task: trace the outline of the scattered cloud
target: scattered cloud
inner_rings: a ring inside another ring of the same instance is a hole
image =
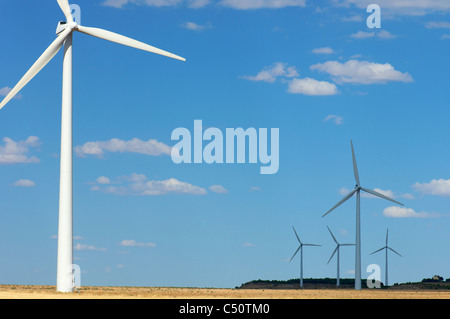
[[[111,7],[116,8],[122,8],[122,7],[130,2],[129,0],[107,0],[103,2],[102,5]]]
[[[257,186],[251,186],[249,189],[250,192],[259,191],[263,190],[259,187]]]
[[[85,244],[77,243],[74,247],[75,250],[80,251],[84,250],[95,251],[106,251],[106,249],[104,248],[100,248],[90,245]]]
[[[122,176],[112,183],[116,185],[111,185],[98,183],[91,187],[91,191],[100,191],[100,192],[118,195],[126,195],[149,196],[164,195],[174,193],[181,194],[204,195],[208,192],[203,188],[172,178],[164,180],[148,180],[144,174],[134,173],[128,176]]]
[[[5,87],[0,89],[0,96],[7,96],[10,92],[13,89],[9,87]],[[17,93],[14,97],[14,99],[21,99],[22,97],[23,96],[19,93]]]
[[[301,79],[297,78],[289,81],[288,92],[295,94],[301,94],[314,96],[335,95],[339,93],[339,92],[335,84],[329,82],[323,81],[319,81],[308,77]]]
[[[100,176],[102,177],[98,177],[96,180],[97,183],[102,184],[109,184],[111,183],[109,178],[108,177]]]
[[[441,39],[450,39],[450,34],[443,34],[441,37]]]
[[[17,181],[14,184],[14,186],[21,187],[31,187],[35,186],[35,183],[32,181],[28,179],[21,179]]]
[[[441,215],[439,214],[423,212],[415,212],[413,209],[404,207],[395,206],[391,206],[386,208],[383,210],[383,215],[387,217],[396,218],[423,218],[438,217]]]
[[[425,195],[434,195],[444,197],[450,197],[450,179],[447,180],[443,179],[434,179],[427,183],[418,183],[418,182],[412,185],[412,188],[419,193]]]
[[[216,193],[223,194],[227,193],[229,191],[221,185],[213,185],[209,187],[210,190]]]
[[[30,148],[36,148],[41,144],[38,137],[34,136],[31,136],[24,140],[16,142],[10,138],[7,137],[3,138],[4,146],[0,146],[0,165],[3,164],[31,163],[35,163],[39,162],[39,158],[32,156],[30,157],[26,155],[30,150]]]
[[[336,61],[329,61],[317,64],[311,66],[311,69],[325,72],[331,75],[336,83],[372,84],[377,83],[385,83],[394,81],[403,82],[412,82],[413,80],[410,74],[397,71],[393,66],[388,63],[382,64],[356,60],[350,60],[344,63]]]
[[[341,21],[346,22],[361,22],[363,21],[363,17],[362,16],[357,14],[353,14],[353,15],[347,17],[343,17],[342,16]]]
[[[336,125],[342,125],[344,123],[343,118],[344,117],[340,116],[331,114],[322,120],[325,122],[329,121],[333,121]]]
[[[394,193],[390,190],[383,190],[378,188],[374,188],[373,190],[392,199],[393,199],[396,197]],[[371,198],[378,198],[377,196],[364,192],[362,192],[361,195],[362,197]]]
[[[425,27],[428,29],[438,29],[442,28],[446,29],[450,29],[450,22],[444,21],[430,21],[425,24]]]
[[[278,62],[270,66],[266,67],[255,76],[242,76],[242,78],[252,81],[262,81],[271,83],[275,82],[278,77],[282,77],[289,78],[295,77],[299,75],[295,67],[289,67],[286,63]]]
[[[371,32],[357,31],[359,32],[350,35],[350,37],[358,39],[362,39],[371,38],[375,36],[375,32]]]
[[[117,153],[115,152],[124,153],[136,153],[154,156],[166,155],[170,155],[171,151],[171,147],[154,139],[149,139],[148,141],[144,141],[137,138],[134,138],[128,141],[121,140],[116,138],[113,138],[107,141],[100,141],[88,142],[83,145],[76,146],[74,149],[76,154],[81,157],[84,157],[88,155],[93,155],[101,158],[105,152]]]
[[[381,31],[377,32],[377,36],[378,38],[387,39],[392,39],[397,38],[397,36],[393,34],[386,30],[379,30]]]
[[[306,0],[222,0],[219,2],[222,6],[236,9],[243,10],[260,9],[267,8],[276,9],[288,7],[306,7]]]
[[[335,53],[333,49],[329,47],[323,47],[321,48],[316,48],[312,50],[312,53],[319,54],[330,54]]]
[[[156,244],[150,242],[146,243],[138,242],[134,240],[130,240],[124,239],[120,244],[120,246],[129,247],[156,247]]]
[[[253,247],[256,245],[248,242],[246,242],[241,245],[244,247]]]
[[[377,4],[382,8],[383,13],[390,15],[424,15],[432,13],[441,12],[450,12],[450,2],[445,0],[398,0],[394,1],[390,0],[377,0]],[[333,4],[340,6],[354,6],[363,9],[367,8],[367,6],[374,2],[371,0],[336,0]]]
[[[207,29],[211,29],[212,27],[213,26],[209,23],[208,23],[205,25],[200,25],[196,23],[192,22],[185,22],[187,23],[183,23],[182,26],[184,28],[195,31],[202,31]]]
[[[289,7],[306,7],[306,0],[221,0],[216,2],[223,7],[240,10],[251,10],[267,8],[270,9],[277,9]],[[193,9],[203,8],[213,2],[209,0],[105,0],[102,5],[120,9],[127,5],[142,5],[154,7],[163,7],[186,6]]]
[[[375,38],[375,37],[383,39],[393,39],[397,37],[398,36],[394,35],[388,31],[386,30],[381,30],[376,32],[374,31],[371,32],[359,31],[355,33],[350,35],[350,37],[356,39],[360,39]]]

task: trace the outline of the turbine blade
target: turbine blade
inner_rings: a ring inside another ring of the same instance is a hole
[[[335,237],[328,226],[327,227],[332,237],[336,244],[339,244],[336,239]]]
[[[292,261],[292,260],[298,252],[302,246],[303,245],[300,245],[291,258],[290,261]]]
[[[389,247],[386,247],[389,249],[401,257],[403,256],[397,252],[393,249]]]
[[[187,61],[181,57],[171,53],[138,41],[115,33],[101,29],[81,26],[78,26],[76,30],[86,34],[106,40],[127,46],[146,51],[162,55],[168,57],[183,61]]]
[[[388,246],[388,230],[387,228],[386,237],[386,246]]]
[[[353,145],[351,140],[352,157],[353,163],[353,167],[355,179],[358,186],[360,185],[359,175],[358,172],[356,160]]]
[[[39,73],[58,52],[62,46],[67,36],[72,32],[72,28],[66,28],[52,43],[44,52],[26,73],[11,91],[7,95],[0,104],[0,109],[2,109],[19,91]]]
[[[403,204],[380,193],[373,190],[361,187],[362,190],[371,194],[379,197],[393,202],[398,204],[402,206],[404,206]]]
[[[339,246],[337,246],[333,252],[327,263],[328,265],[329,263],[332,259],[338,249]]]
[[[317,244],[303,244],[303,246],[321,246],[323,245]]]
[[[334,206],[327,212],[321,217],[323,217],[330,213],[333,210],[342,204],[346,201],[351,197],[353,196],[353,195],[357,190],[357,188],[356,188],[353,190],[348,194],[339,202]]]
[[[68,0],[57,0],[58,3],[65,16],[67,20],[67,23],[75,21],[73,19],[73,18]]]
[[[299,243],[302,244],[302,243],[294,227],[292,226],[293,229],[297,239],[298,239]]]
[[[355,246],[355,244],[345,243],[347,244],[340,244],[340,246]]]
[[[383,247],[371,253],[371,255],[380,251],[386,248],[387,247]]]

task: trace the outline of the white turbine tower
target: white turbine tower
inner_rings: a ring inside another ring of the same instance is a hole
[[[73,198],[72,185],[73,181],[72,174],[72,63],[72,36],[75,31],[127,46],[184,61],[185,59],[173,54],[121,35],[105,30],[78,25],[74,20],[68,0],[57,0],[68,22],[59,22],[57,30],[57,37],[9,93],[0,104],[0,110],[53,58],[64,44],[62,99],[61,139],[60,176],[58,243],[57,266],[57,291],[64,292],[73,292],[73,280],[72,276],[73,258],[73,218],[72,209]]]
[[[390,247],[388,245],[388,230],[387,228],[386,237],[386,245],[383,247],[371,253],[371,255],[380,251],[384,249],[386,249],[385,256],[385,285],[387,288],[388,284],[388,250],[390,250],[395,253],[401,257],[402,257],[400,254]]]
[[[303,285],[303,246],[322,246],[317,244],[312,244],[302,243],[294,227],[292,226],[293,229],[296,237],[298,241],[300,244],[298,248],[293,255],[290,260],[291,262],[292,260],[298,252],[300,249],[300,286],[302,289]]]
[[[360,218],[360,191],[362,190],[366,192],[376,196],[393,202],[403,206],[403,204],[388,197],[373,190],[361,187],[359,177],[354,151],[352,141],[351,143],[354,176],[356,181],[355,188],[340,201],[322,216],[323,217],[345,202],[350,198],[356,193],[356,239],[355,262],[355,289],[360,291],[361,287],[361,241]]]
[[[340,244],[336,239],[329,227],[327,226],[328,229],[333,239],[336,244],[336,247],[327,263],[328,265],[337,251],[337,287],[339,287],[340,283],[340,247],[343,246],[353,246],[356,244]]]

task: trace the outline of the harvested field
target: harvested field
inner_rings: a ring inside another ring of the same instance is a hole
[[[0,299],[450,299],[450,291],[416,290],[397,290],[375,289],[364,289],[360,291],[356,291],[352,289],[307,289],[301,290],[285,289],[230,289],[208,288],[183,288],[161,287],[82,287],[79,292],[69,293],[57,293],[55,286],[32,286],[10,285],[0,285]]]

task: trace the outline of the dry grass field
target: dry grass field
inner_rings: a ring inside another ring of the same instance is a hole
[[[364,289],[360,291],[356,291],[352,289],[313,289],[295,290],[291,289],[285,290],[261,289],[227,289],[205,288],[182,288],[160,287],[82,287],[79,292],[69,293],[57,293],[55,286],[30,286],[8,285],[0,285],[0,299],[450,299],[450,291],[416,290],[404,290]]]

